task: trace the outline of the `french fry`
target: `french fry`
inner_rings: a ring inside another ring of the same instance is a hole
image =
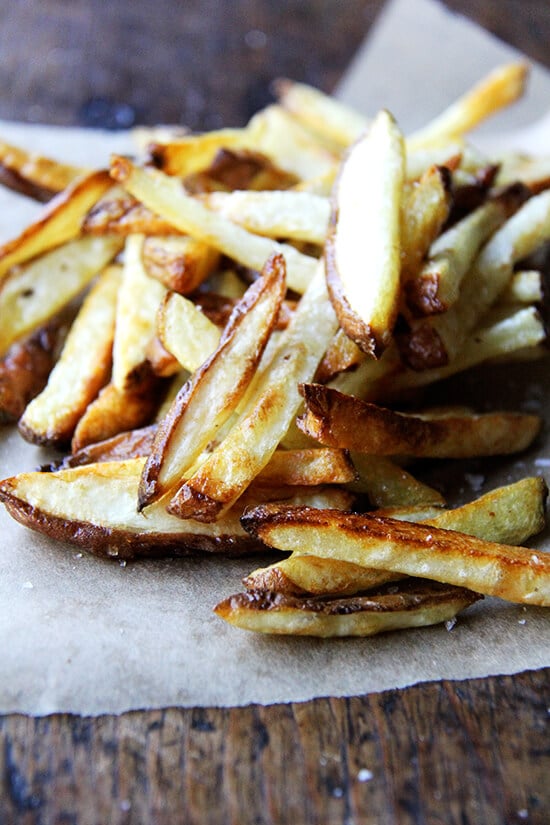
[[[368,126],[368,120],[353,109],[317,89],[306,84],[294,82],[287,79],[278,79],[275,83],[275,91],[280,104],[311,131],[329,144],[343,150],[358,139]]]
[[[356,480],[347,485],[352,492],[366,494],[372,506],[379,507],[406,506],[429,506],[433,507],[442,506],[445,502],[443,495],[438,491],[417,479],[403,468],[386,456],[376,455],[370,455],[358,452],[352,452],[351,458],[358,475]]]
[[[393,513],[393,517],[457,531],[490,541],[513,545],[520,544],[541,531],[545,524],[545,503],[548,491],[544,479],[532,477],[494,490],[463,506],[448,510],[437,508],[429,517],[420,511]],[[268,567],[255,570],[242,581],[246,589],[267,590],[297,595],[308,593],[315,595],[351,595],[402,578],[402,574],[366,567],[338,559],[292,554],[289,558],[276,562]],[[374,515],[389,515],[388,511],[377,510]]]
[[[302,384],[301,391],[306,403],[306,412],[298,422],[300,429],[323,444],[373,455],[401,455],[436,458],[457,458],[509,454],[526,449],[538,435],[543,423],[538,415],[503,412],[455,415],[405,414],[381,407],[319,384]]]
[[[107,234],[117,234],[125,236],[132,234],[140,234],[153,235],[157,237],[174,236],[175,230],[172,225],[154,213],[130,195],[121,187],[114,186],[106,194],[95,203],[85,216],[82,223],[82,234],[102,235]]]
[[[77,424],[71,443],[71,451],[76,452],[91,444],[102,441],[123,432],[142,427],[150,423],[163,398],[163,381],[152,373],[143,372],[138,383],[122,390],[111,382],[102,389],[96,399],[89,405]]]
[[[157,237],[145,237],[142,251],[143,265],[149,277],[156,279],[169,289],[184,295],[191,293],[199,287],[217,267],[220,261],[220,255],[216,250],[204,243],[188,236],[179,236]]]
[[[520,270],[513,273],[506,289],[499,295],[499,304],[513,305],[522,304],[539,304],[543,301],[544,295],[543,277],[540,271],[536,270]]]
[[[112,265],[102,274],[86,298],[70,330],[61,355],[49,377],[46,387],[27,407],[19,423],[19,431],[27,441],[49,446],[65,446],[69,444],[75,428],[86,409],[109,379],[111,370],[111,357],[114,332],[117,295],[121,278],[120,267]]]
[[[188,193],[198,195],[216,191],[229,192],[235,190],[283,190],[295,185],[298,179],[295,175],[276,166],[274,162],[263,153],[246,149],[229,149],[225,147],[218,150],[210,165],[206,168],[185,177],[184,182],[185,188]]]
[[[168,514],[162,501],[149,507],[146,514],[138,513],[135,504],[145,458],[133,459],[87,464],[54,472],[36,472],[23,473],[0,482],[0,499],[14,518],[23,524],[61,541],[66,541],[102,557],[121,560],[165,556],[184,556],[194,553],[212,553],[228,556],[238,556],[267,549],[263,544],[246,533],[240,525],[241,507],[236,508],[215,524],[207,525],[191,520],[183,521]],[[290,503],[300,501],[307,507],[349,506],[350,496],[337,488],[313,489],[289,499]]]
[[[336,187],[330,227],[326,245],[327,282],[330,296],[341,326],[349,337],[365,352],[377,357],[389,343],[397,315],[400,268],[400,233],[401,195],[404,177],[404,156],[403,139],[394,121],[388,113],[382,111],[373,122],[366,136],[356,143],[342,166]],[[366,245],[369,251],[368,257],[362,253]]]
[[[330,204],[328,199],[315,194],[290,190],[284,191],[253,191],[214,192],[202,196],[200,200],[209,207],[253,233],[275,239],[282,238],[303,241],[323,245],[326,237],[330,213]]]
[[[186,135],[177,140],[171,140],[167,142],[151,142],[149,150],[153,163],[166,174],[182,178],[203,170],[209,167],[220,149],[242,149],[251,148],[254,142],[248,127],[244,129],[222,129],[210,132],[193,135]]]
[[[401,222],[401,281],[405,282],[415,277],[432,243],[439,233],[449,214],[451,206],[451,174],[445,166],[432,166],[422,176],[416,184],[406,190],[402,205]]]
[[[331,449],[314,448],[299,450],[279,450],[274,453],[266,466],[256,477],[256,483],[271,484],[306,485],[333,484],[344,484],[354,481],[356,474],[353,465],[346,454],[342,451]]]
[[[281,505],[262,505],[243,514],[241,522],[251,535],[280,550],[304,554],[304,547],[316,556],[343,560],[366,566],[433,580],[466,588],[485,595],[497,596],[508,601],[550,607],[550,555],[525,547],[507,545],[483,540],[460,532],[370,515],[285,507]]]
[[[86,174],[87,170],[67,164],[61,162],[4,142],[0,140],[0,180],[7,187],[42,202],[48,202],[55,194],[60,192],[72,183],[76,178]]]
[[[287,244],[280,244],[253,234],[209,209],[195,199],[185,194],[178,179],[169,177],[155,170],[138,168],[125,158],[114,158],[112,174],[125,188],[178,229],[212,246],[242,264],[260,272],[272,252],[284,254],[287,267],[287,282],[289,287],[299,292],[303,292],[312,278],[317,265],[317,260],[300,253]]]
[[[74,312],[62,312],[26,337],[18,341],[10,347],[4,357],[0,359],[0,424],[16,422],[22,415],[28,403],[43,390],[65,340]]]
[[[259,373],[237,421],[221,443],[177,491],[168,505],[170,511],[184,518],[190,517],[213,520],[229,509],[268,462],[291,425],[300,406],[299,384],[303,376],[313,375],[328,342],[336,331],[337,322],[327,294],[322,262],[316,276],[300,301],[293,317],[281,339],[273,357]]]
[[[83,220],[90,207],[113,185],[107,171],[99,170],[81,178],[77,178],[73,183],[50,201],[41,214],[37,221],[28,226],[20,235],[0,247],[0,288],[11,268],[29,261],[33,258],[77,237]]]
[[[358,636],[366,637],[385,632],[407,628],[428,626],[450,620],[459,612],[481,598],[478,594],[461,588],[424,583],[412,582],[410,586],[401,585],[398,592],[387,593],[337,598],[298,597],[259,591],[237,594],[219,603],[214,609],[217,615],[237,627],[262,633],[327,637]]]
[[[446,311],[458,300],[460,287],[464,277],[474,262],[482,246],[525,199],[524,187],[514,185],[499,196],[484,204],[437,238],[431,246],[428,261],[415,278],[410,279],[404,286],[408,306],[414,315],[430,315]]]
[[[159,427],[152,451],[145,465],[139,493],[139,508],[143,509],[179,483],[209,443],[216,439],[220,430],[240,402],[255,372],[273,328],[286,288],[284,259],[280,255],[270,258],[263,270],[263,278],[251,286],[234,312],[214,353],[193,375],[178,395],[170,411]]]
[[[511,277],[514,264],[530,255],[550,238],[550,191],[546,191],[531,198],[510,218],[498,229],[484,247],[474,264],[463,278],[459,298],[446,313],[424,319],[414,326],[409,335],[401,339],[401,351],[407,350],[407,361],[419,369],[424,361],[426,368],[445,365],[458,354],[471,331],[506,287]]]
[[[107,265],[118,253],[122,243],[117,237],[105,236],[100,238],[78,238],[43,254],[25,265],[14,269],[4,280],[0,287],[0,316],[2,320],[0,327],[0,355],[5,354],[11,345],[51,319],[89,284],[95,275]]]
[[[157,318],[158,334],[163,345],[177,360],[179,364],[189,372],[193,372],[210,357],[219,345],[221,334],[220,328],[215,324],[191,301],[176,293],[167,293],[159,309]]]
[[[118,295],[115,332],[113,346],[112,384],[122,393],[139,384],[143,374],[149,374],[151,370],[147,357],[147,349],[150,341],[155,333],[157,312],[167,290],[162,284],[147,275],[143,265],[142,256],[144,237],[140,235],[131,235],[126,240],[122,279]]]
[[[510,105],[521,97],[524,91],[528,75],[528,67],[526,63],[508,63],[491,72],[431,122],[407,138],[407,148],[411,151],[452,140],[465,134],[477,126],[485,119],[499,110]]]

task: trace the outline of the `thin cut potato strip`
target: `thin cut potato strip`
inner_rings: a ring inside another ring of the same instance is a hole
[[[514,264],[532,254],[550,239],[550,191],[546,191],[531,198],[510,218],[498,229],[484,247],[473,265],[463,278],[459,298],[448,311],[443,314],[423,319],[414,325],[405,343],[402,338],[401,344],[402,352],[405,345],[409,353],[408,360],[413,359],[417,369],[424,363],[425,368],[443,366],[459,354],[469,334],[503,291],[511,279]]]
[[[334,202],[325,252],[329,294],[341,326],[349,337],[366,353],[377,357],[390,342],[398,308],[400,269],[400,230],[401,200],[404,178],[404,154],[403,139],[392,117],[383,110],[375,119],[366,135],[354,145],[342,166],[335,189]]]
[[[348,456],[341,450],[330,448],[313,448],[298,450],[279,450],[274,453],[266,466],[256,477],[256,482],[296,485],[336,484],[344,484],[353,481],[356,476],[355,470]]]
[[[70,441],[78,421],[100,390],[109,380],[111,368],[111,355],[114,332],[117,295],[121,277],[120,266],[112,265],[102,274],[86,298],[70,330],[61,355],[49,377],[46,388],[28,405],[19,423],[19,431],[28,441],[51,446],[66,446]]]
[[[304,553],[304,546],[313,555],[343,560],[366,566],[447,583],[514,602],[550,607],[550,555],[527,548],[486,541],[460,532],[370,515],[285,507],[281,505],[263,505],[246,512],[241,521],[243,525],[253,536],[278,549],[289,552]]]
[[[386,456],[368,454],[357,452],[351,452],[351,458],[357,473],[357,479],[346,486],[353,492],[366,494],[372,506],[377,507],[408,506],[427,506],[432,507],[442,506],[445,502],[443,495],[439,491],[415,478],[412,474]]]
[[[148,345],[155,332],[157,311],[167,291],[161,283],[148,276],[143,265],[142,255],[144,240],[143,235],[132,235],[127,238],[125,245],[123,273],[118,298],[115,333],[113,345],[113,358],[112,383],[122,392],[140,383],[143,374],[151,372],[147,357]]]
[[[462,458],[475,456],[507,454],[521,451],[530,445],[540,431],[542,422],[539,416],[519,413],[499,412],[480,414],[438,416],[405,414],[372,404],[319,384],[308,384],[301,387],[307,408],[306,412],[298,424],[304,432],[325,445],[375,455],[405,455],[435,458]]]
[[[402,204],[400,241],[401,249],[401,281],[405,282],[416,275],[432,243],[436,238],[449,215],[451,206],[451,173],[445,166],[431,166],[415,185],[406,189]]]
[[[213,610],[226,621],[240,628],[264,633],[330,637],[357,636],[368,637],[384,632],[432,625],[451,620],[459,612],[479,600],[480,596],[465,589],[428,583],[416,583],[409,588],[402,586],[398,592],[336,598],[297,597],[262,591],[237,594],[219,603]]]
[[[405,509],[393,508],[393,517],[457,531],[483,539],[510,545],[520,544],[541,531],[545,524],[545,504],[548,490],[544,481],[541,477],[532,477],[494,490],[463,506],[448,510],[437,508],[429,517],[422,513],[422,508]],[[257,569],[247,576],[243,582],[246,588],[298,594],[307,593],[318,595],[350,595],[402,578],[402,574],[358,565],[354,563],[332,558],[320,558],[310,555],[293,553],[290,557],[264,568]],[[377,510],[374,515],[390,515],[388,511]]]
[[[143,234],[161,237],[174,235],[175,230],[172,225],[155,214],[120,187],[114,185],[107,193],[93,205],[84,218],[81,229],[83,234],[101,235],[106,234],[117,234],[125,236],[131,234]]]
[[[217,267],[220,260],[220,254],[209,245],[188,236],[170,236],[166,237],[145,237],[142,253],[144,268],[149,276],[156,279],[169,289],[182,294],[188,294],[196,290]]]
[[[12,344],[49,320],[80,293],[91,281],[119,252],[122,244],[118,238],[109,236],[98,238],[78,238],[39,256],[24,266],[16,268],[11,272],[0,286],[0,355],[4,354]]]
[[[321,245],[325,242],[330,213],[330,204],[328,198],[305,192],[286,190],[284,191],[253,191],[215,192],[201,196],[201,201],[209,207],[250,231],[266,237],[299,240]]]
[[[23,524],[60,541],[66,541],[102,557],[118,559],[136,559],[146,557],[185,556],[195,552],[235,556],[267,549],[262,543],[248,534],[240,525],[241,507],[236,508],[214,524],[208,525],[192,520],[182,520],[167,514],[163,500],[147,509],[147,513],[139,513],[136,508],[137,492],[145,458],[88,464],[53,472],[35,472],[23,473],[0,482],[0,498],[12,516]],[[313,488],[289,499],[290,503],[299,502],[308,507],[348,507],[350,496],[335,488]],[[248,503],[254,505],[254,499],[250,498]]]
[[[528,65],[523,62],[506,64],[494,70],[426,126],[408,137],[407,146],[409,150],[413,150],[455,139],[478,126],[484,119],[516,101],[523,93],[528,75]]]
[[[290,427],[301,403],[298,387],[304,376],[312,376],[328,343],[336,331],[337,321],[327,295],[322,262],[316,276],[301,300],[271,359],[259,372],[237,421],[218,447],[212,452],[196,472],[179,489],[169,504],[170,511],[184,518],[192,517],[210,520],[217,518],[231,506],[266,465]]]
[[[48,204],[37,221],[26,228],[19,236],[0,247],[0,287],[10,269],[78,236],[84,217],[93,204],[113,185],[107,171],[100,170],[75,180],[69,187],[61,192]]]
[[[88,172],[83,168],[74,166],[7,143],[0,140],[0,177],[6,186],[41,201],[48,201],[55,194],[63,190],[77,178]]]
[[[288,286],[298,292],[303,292],[314,275],[317,264],[315,259],[300,253],[287,244],[280,244],[250,233],[207,207],[185,193],[178,179],[169,177],[156,170],[144,169],[134,166],[126,158],[114,158],[111,174],[132,194],[171,223],[177,229],[213,246],[240,263],[260,271],[270,255],[277,252],[283,254],[286,262]]]
[[[264,267],[263,277],[251,286],[235,310],[223,334],[217,349],[181,390],[169,412],[160,425],[151,454],[144,469],[139,496],[140,509],[150,504],[179,483],[209,443],[216,439],[218,432],[238,405],[254,374],[274,326],[286,289],[284,258],[275,254]]]
[[[177,293],[167,293],[158,311],[157,322],[157,330],[162,344],[177,360],[181,366],[192,373],[211,356],[219,344],[221,335],[221,329],[210,320],[194,303]]]

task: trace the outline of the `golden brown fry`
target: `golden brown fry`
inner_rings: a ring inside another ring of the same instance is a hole
[[[330,296],[341,326],[349,337],[366,353],[378,357],[390,341],[398,309],[400,266],[400,227],[401,199],[404,177],[404,150],[402,137],[394,121],[387,112],[381,112],[375,119],[366,135],[354,145],[342,166],[335,190],[334,202],[326,248],[327,282]]]
[[[50,202],[37,220],[26,228],[19,236],[0,247],[0,287],[10,269],[77,237],[80,231],[82,220],[92,205],[113,185],[107,171],[102,170],[91,173],[83,178],[77,178],[73,183]]]
[[[405,455],[436,458],[460,458],[474,456],[508,454],[521,451],[530,445],[540,431],[542,422],[539,416],[519,413],[500,412],[481,414],[434,416],[427,413],[413,415],[396,412],[339,392],[320,384],[305,384],[300,387],[308,409],[299,423],[300,429],[323,444],[373,455]]]
[[[393,512],[378,510],[373,515],[383,515],[465,533],[487,540],[511,545],[520,544],[541,531],[545,524],[545,503],[548,491],[543,479],[538,477],[524,479],[513,484],[498,488],[463,506],[449,510],[436,509],[429,516],[422,512],[422,508],[393,508]],[[360,566],[354,563],[332,558],[318,558],[314,556],[293,554],[288,558],[252,572],[243,582],[248,589],[263,589],[292,594],[310,593],[316,595],[350,595],[401,578],[402,574]]]
[[[2,170],[2,182],[14,189],[41,201],[48,201],[55,194],[60,192],[70,185],[76,178],[86,174],[88,170],[73,166],[5,142],[0,140],[0,166]],[[4,178],[4,173],[8,173],[8,179]]]
[[[101,391],[98,396],[88,407],[76,427],[70,446],[73,453],[89,445],[106,439],[125,431],[135,429],[150,423],[163,398],[163,381],[151,373],[149,375],[141,374],[140,383],[122,391],[112,383],[107,384]]]
[[[151,504],[181,481],[205,448],[218,437],[218,432],[238,405],[252,379],[273,329],[286,288],[284,259],[279,254],[269,259],[263,271],[263,277],[251,286],[235,310],[214,353],[193,375],[178,395],[170,411],[159,427],[152,452],[145,466],[139,493],[139,509]]]
[[[220,259],[219,253],[209,245],[188,236],[174,236],[160,237],[154,236],[145,238],[143,249],[143,263],[145,270],[150,277],[159,281],[167,288],[183,295],[189,294],[198,288],[218,266]]]
[[[15,422],[20,418],[29,402],[42,391],[62,348],[74,311],[60,314],[25,338],[12,345],[0,362],[0,424]]]
[[[87,234],[99,235],[110,234],[117,234],[125,236],[131,234],[142,234],[158,236],[172,236],[176,231],[172,225],[152,212],[129,194],[121,187],[114,187],[93,206],[86,215],[82,223],[82,233]]]
[[[416,184],[406,190],[402,205],[401,224],[401,281],[405,282],[416,276],[429,249],[449,215],[451,204],[451,174],[445,166],[432,166],[422,176]]]
[[[215,553],[232,556],[258,551],[263,545],[244,532],[239,523],[240,509],[213,525],[206,525],[188,520],[184,521],[169,515],[161,502],[148,509],[147,515],[138,513],[135,505],[138,486],[144,459],[139,459],[90,464],[53,473],[37,472],[24,473],[0,483],[0,498],[12,516],[26,526],[48,535],[57,540],[70,542],[95,555],[120,560],[167,556],[184,556],[197,552]]]
[[[524,91],[527,80],[529,68],[525,62],[505,64],[491,72],[431,122],[407,138],[407,148],[411,151],[452,140],[463,135],[473,129],[489,116],[519,99]]]
[[[381,455],[370,455],[353,451],[351,455],[354,466],[358,474],[357,480],[348,485],[348,489],[358,493],[366,494],[371,504],[376,507],[411,506],[442,506],[445,502],[444,498],[440,492],[417,479],[404,469],[389,458]]]
[[[348,456],[342,450],[315,448],[298,450],[279,450],[274,453],[266,466],[256,477],[256,482],[266,484],[309,485],[328,484],[343,484],[351,482],[356,478],[356,472]]]
[[[100,277],[86,298],[70,330],[61,355],[49,377],[46,387],[27,407],[19,423],[19,431],[27,441],[50,446],[63,446],[69,444],[75,428],[86,409],[110,378],[117,295],[121,278],[120,266],[110,266]]]
[[[365,637],[399,629],[427,626],[451,620],[459,612],[481,598],[478,594],[461,588],[411,581],[410,585],[403,584],[393,587],[391,593],[374,593],[368,596],[351,596],[338,598],[300,597],[257,591],[237,594],[219,603],[214,609],[218,616],[240,628],[263,633],[323,637],[361,636]]]
[[[233,427],[222,441],[178,491],[169,504],[170,510],[184,518],[191,517],[211,520],[216,518],[233,504],[268,462],[290,427],[300,406],[298,383],[303,380],[302,376],[313,375],[328,342],[335,333],[337,324],[333,309],[328,299],[322,263],[315,277],[302,298],[273,355],[259,373]]]
[[[361,515],[336,511],[285,507],[281,505],[262,505],[245,513],[241,520],[244,527],[255,537],[274,547],[287,552],[307,553],[433,580],[468,588],[476,592],[499,597],[509,601],[550,607],[550,555],[536,550],[490,542],[459,532],[365,514]]]

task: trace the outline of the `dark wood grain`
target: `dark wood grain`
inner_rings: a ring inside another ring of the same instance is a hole
[[[102,825],[106,823],[284,825],[440,823],[444,825],[543,825],[550,821],[550,669],[538,672],[453,683],[440,682],[350,699],[321,699],[302,704],[224,709],[167,709],[93,718],[64,715],[36,718],[13,714],[0,717],[0,823]],[[45,0],[34,3],[0,1],[0,118],[117,128],[139,123],[178,122],[199,129],[241,124],[270,98],[270,80],[283,74],[331,91],[383,5],[383,0],[234,0],[144,1]],[[550,6],[546,0],[447,0],[446,5],[472,18],[531,57],[550,67]]]
[[[90,719],[64,715],[36,719],[15,715],[0,720],[1,764],[5,790],[0,803],[0,821],[7,823],[107,823],[111,825],[153,822],[157,825],[233,823],[237,825],[353,825],[413,825],[417,823],[511,825],[548,823],[550,759],[550,673],[549,669],[511,677],[428,684],[351,699],[324,699],[298,704],[221,709],[166,709]]]

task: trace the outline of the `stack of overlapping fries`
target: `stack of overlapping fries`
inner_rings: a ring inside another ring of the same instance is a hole
[[[64,457],[41,470],[21,473],[0,483],[0,497],[12,516],[24,525],[103,556],[121,560],[202,552],[236,556],[274,547],[278,561],[246,577],[243,591],[217,604],[217,615],[238,626],[262,632],[319,635],[363,635],[445,621],[486,594],[525,604],[550,606],[550,555],[523,545],[544,527],[546,487],[543,477],[528,477],[449,510],[442,493],[422,481],[422,463],[519,453],[535,442],[543,425],[539,416],[522,412],[422,406],[423,388],[493,359],[545,357],[541,262],[550,237],[550,159],[513,155],[489,158],[476,150],[467,133],[523,93],[528,67],[513,63],[497,69],[416,134],[405,136],[386,110],[369,120],[315,89],[285,80],[275,85],[278,102],[257,113],[246,127],[181,136],[146,128],[136,133],[136,160],[114,156],[109,170],[83,170],[0,143],[1,180],[27,195],[49,201],[41,217],[0,250],[0,420],[16,423],[24,439],[60,450]],[[220,560],[220,597],[225,594]]]

